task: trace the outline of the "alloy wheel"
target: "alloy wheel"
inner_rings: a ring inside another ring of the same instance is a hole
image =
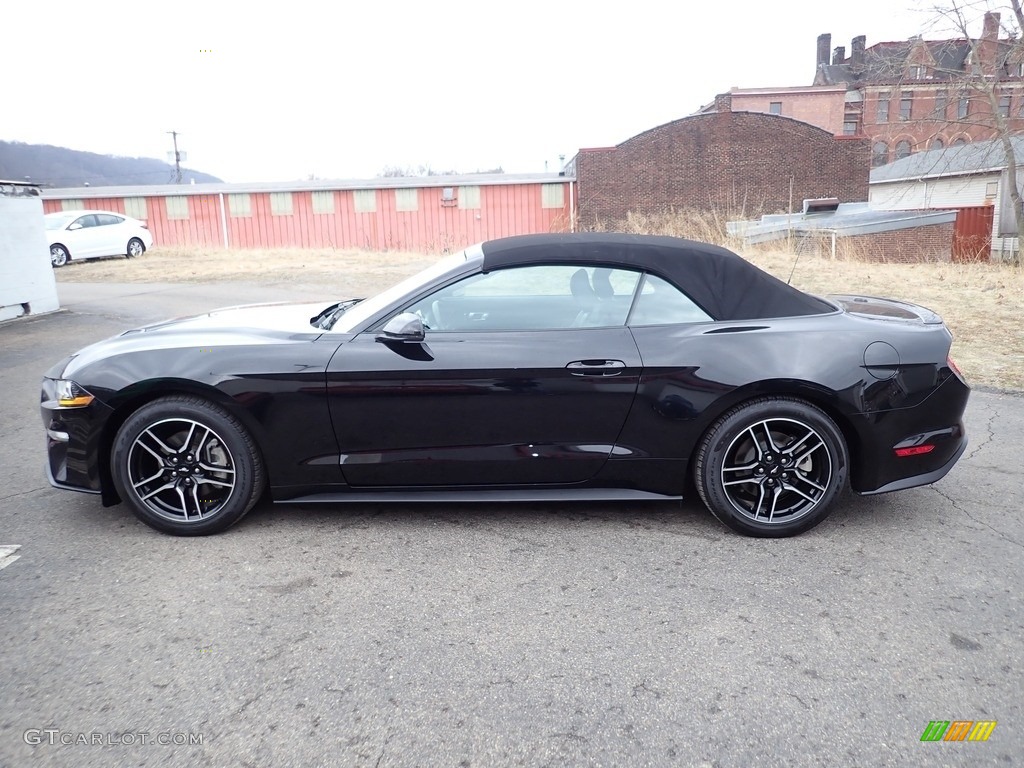
[[[739,514],[757,523],[772,525],[789,524],[810,514],[825,496],[831,484],[833,460],[827,442],[814,428],[798,420],[786,418],[771,418],[753,423],[734,438],[726,451],[721,471],[721,482],[729,502]]]
[[[214,430],[198,421],[184,418],[173,418],[155,422],[140,432],[129,449],[127,462],[128,478],[140,501],[156,515],[175,523],[196,523],[211,517],[221,510],[231,497],[236,485],[235,461],[223,440]]]

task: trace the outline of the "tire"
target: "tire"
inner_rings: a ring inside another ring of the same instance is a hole
[[[118,492],[141,521],[162,532],[183,536],[207,535],[224,531],[243,517],[256,503],[264,486],[265,474],[257,446],[241,423],[217,405],[194,396],[171,396],[152,401],[131,415],[120,428],[114,440],[111,461],[111,470]]]
[[[70,259],[70,255],[65,247],[59,244],[55,244],[50,246],[51,263],[54,268],[58,268],[65,265]]]
[[[804,401],[786,397],[767,397],[744,403],[728,411],[713,424],[699,444],[694,467],[696,486],[701,499],[715,517],[737,532],[754,537],[788,537],[809,530],[827,517],[836,498],[846,486],[849,472],[849,454],[843,435],[833,420],[816,407]]]
[[[129,258],[134,258],[143,255],[146,249],[144,243],[138,238],[131,238],[127,244],[126,257]]]

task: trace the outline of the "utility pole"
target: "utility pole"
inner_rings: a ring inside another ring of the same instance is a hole
[[[177,140],[178,132],[173,131],[168,132],[172,136],[174,148],[173,156],[175,167],[175,184],[181,184],[181,169],[180,165],[182,158],[182,154],[178,149]]]

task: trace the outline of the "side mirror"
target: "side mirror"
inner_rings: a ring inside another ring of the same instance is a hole
[[[413,313],[406,312],[397,315],[387,321],[375,339],[379,342],[411,342],[416,343],[425,341],[425,331],[422,320],[419,316]]]

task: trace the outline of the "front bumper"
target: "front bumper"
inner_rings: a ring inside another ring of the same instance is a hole
[[[42,384],[40,411],[46,433],[46,474],[50,484],[57,488],[97,494],[102,492],[101,463],[101,438],[103,425],[113,410],[96,399],[89,406],[69,408],[61,406],[57,400],[56,381],[51,378],[44,378]]]

